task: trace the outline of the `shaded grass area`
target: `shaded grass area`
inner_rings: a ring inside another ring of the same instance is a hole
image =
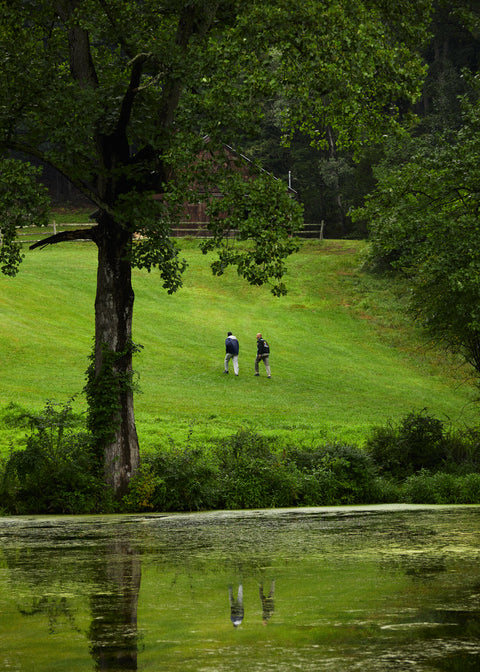
[[[168,296],[162,289],[158,274],[134,271],[135,294],[134,341],[145,346],[135,362],[141,393],[136,396],[136,418],[143,453],[178,442],[194,441],[198,445],[248,428],[283,441],[314,445],[323,440],[363,443],[371,427],[399,418],[413,409],[428,408],[432,413],[459,426],[476,422],[475,394],[466,372],[436,349],[425,349],[421,336],[405,318],[401,295],[387,282],[374,281],[360,271],[363,243],[348,241],[307,242],[290,261],[286,280],[290,294],[276,299],[264,288],[249,287],[232,269],[219,278],[212,278],[208,264],[214,258],[201,255],[195,241],[181,240],[188,263],[184,286],[176,295]],[[28,409],[40,409],[48,398],[62,403],[82,390],[93,338],[96,261],[94,245],[78,242],[26,253],[24,263],[17,278],[0,277],[0,345],[1,369],[0,408],[12,402]],[[271,345],[272,379],[253,377],[256,331],[261,331]],[[223,375],[224,338],[230,329],[240,340],[240,377]],[[17,430],[0,427],[0,447],[5,451]],[[86,406],[81,394],[73,405],[82,412]]]

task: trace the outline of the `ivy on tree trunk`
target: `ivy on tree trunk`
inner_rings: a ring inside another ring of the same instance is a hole
[[[130,478],[134,475],[139,465],[139,449],[134,414],[133,395],[134,391],[132,357],[137,348],[132,342],[132,323],[134,296],[131,280],[131,266],[128,255],[132,243],[130,234],[112,221],[100,223],[95,239],[98,249],[97,286],[95,305],[95,345],[86,388],[89,405],[89,427],[95,438],[98,448],[104,452],[104,467],[106,481],[119,496],[126,492]]]

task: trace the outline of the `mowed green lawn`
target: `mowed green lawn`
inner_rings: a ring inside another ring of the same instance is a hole
[[[210,275],[209,258],[199,253],[195,241],[180,242],[189,265],[182,290],[171,297],[164,291],[158,273],[135,272],[134,341],[145,346],[135,360],[140,390],[135,403],[138,430],[143,450],[172,441],[185,445],[191,436],[197,441],[245,428],[293,440],[316,443],[326,439],[362,442],[372,427],[397,420],[410,411],[427,408],[429,412],[458,426],[476,423],[475,393],[463,369],[447,364],[439,351],[424,350],[418,335],[377,287],[366,298],[359,264],[364,243],[348,241],[309,242],[289,261],[288,296],[275,299],[266,288],[249,287],[232,269],[219,279]],[[75,243],[28,252],[16,279],[0,276],[0,356],[1,360],[0,409],[13,402],[29,410],[40,410],[48,398],[61,403],[78,393],[77,408],[86,408],[81,393],[93,340],[96,252],[91,243]],[[255,335],[260,330],[271,345],[272,379],[254,377]],[[224,340],[229,329],[240,341],[240,377],[223,375]],[[0,428],[0,445],[5,449],[11,437],[11,430]]]

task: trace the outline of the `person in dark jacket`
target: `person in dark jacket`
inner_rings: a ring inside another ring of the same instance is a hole
[[[263,338],[261,333],[257,333],[256,337],[257,341],[257,355],[255,361],[255,376],[259,376],[259,364],[261,360],[264,363],[268,379],[271,378],[271,372],[269,363],[269,359],[270,349],[267,341]]]
[[[224,373],[227,374],[229,373],[229,362],[231,358],[233,361],[233,367],[235,375],[238,376],[239,372],[238,356],[239,354],[239,343],[237,338],[229,331],[226,338],[225,343],[226,353],[224,361]]]

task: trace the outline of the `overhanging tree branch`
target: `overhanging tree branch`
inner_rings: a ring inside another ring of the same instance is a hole
[[[30,251],[37,248],[43,249],[46,246],[62,242],[80,240],[91,240],[95,241],[97,226],[87,229],[79,229],[71,231],[63,231],[36,242],[29,246]]]

